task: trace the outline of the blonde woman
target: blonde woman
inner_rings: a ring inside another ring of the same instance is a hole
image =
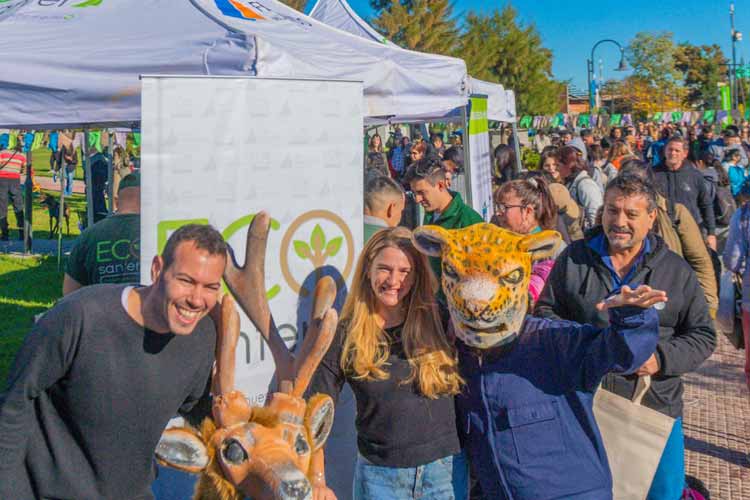
[[[461,390],[462,381],[458,372],[455,350],[444,331],[435,300],[436,282],[425,256],[412,245],[410,230],[398,227],[380,230],[369,240],[359,258],[348,297],[343,309],[336,337],[315,375],[309,391],[329,394],[336,400],[345,382],[350,385],[356,398],[357,412],[356,419],[358,454],[353,483],[353,499],[359,500],[427,498],[463,500],[467,498],[468,472],[466,462],[461,452],[456,427],[453,396]],[[328,499],[333,494],[325,488]]]

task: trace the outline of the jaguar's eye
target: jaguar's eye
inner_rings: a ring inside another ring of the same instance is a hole
[[[454,267],[449,263],[444,261],[443,266],[443,273],[445,274],[452,279],[458,279],[458,274]]]
[[[523,277],[523,272],[521,268],[517,268],[500,279],[505,283],[514,285],[520,283]]]

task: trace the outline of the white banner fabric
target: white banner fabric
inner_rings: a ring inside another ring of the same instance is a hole
[[[265,264],[268,301],[281,334],[291,347],[301,339],[309,315],[311,292],[320,276],[327,274],[338,278],[340,305],[362,241],[363,216],[361,131],[362,127],[362,83],[198,77],[143,77],[141,261],[142,283],[149,283],[150,262],[176,228],[190,222],[210,223],[222,232],[240,260],[244,257],[246,231],[254,213],[265,209],[273,218]],[[237,386],[253,404],[262,405],[275,368],[268,349],[250,321],[242,315],[242,335],[237,353]]]
[[[470,101],[469,130],[470,178],[471,200],[474,209],[481,214],[485,221],[489,222],[494,212],[494,206],[492,198],[492,165],[488,129],[487,106],[487,98],[471,96]]]

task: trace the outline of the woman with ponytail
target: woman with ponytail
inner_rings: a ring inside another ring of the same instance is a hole
[[[557,207],[551,196],[547,181],[541,176],[526,178],[507,182],[501,185],[494,193],[496,212],[492,222],[501,227],[520,234],[530,234],[549,229],[558,230]],[[532,273],[529,288],[531,303],[535,303],[541,292],[554,264],[554,258],[535,262],[532,268]]]

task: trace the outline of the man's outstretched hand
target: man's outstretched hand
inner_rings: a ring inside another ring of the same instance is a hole
[[[641,285],[634,290],[627,286],[622,287],[619,294],[610,297],[601,302],[596,305],[597,310],[602,311],[612,308],[627,306],[632,306],[644,308],[648,308],[660,303],[668,301],[666,292],[659,290],[655,290],[647,285]]]

